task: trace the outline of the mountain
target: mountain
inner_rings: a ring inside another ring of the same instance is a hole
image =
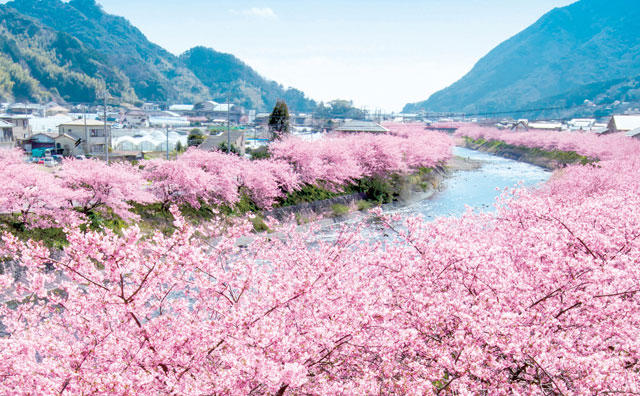
[[[127,77],[121,72],[107,63],[103,55],[84,45],[80,41],[65,33],[55,31],[45,27],[35,20],[19,13],[14,9],[0,4],[0,17],[2,21],[0,25],[0,98],[21,100],[44,101],[58,98],[81,101],[95,101],[97,92],[104,90],[104,82],[95,76],[104,76],[111,91],[116,92],[126,101],[136,97]]]
[[[538,109],[572,104],[581,106],[585,100],[596,101],[600,98],[609,100],[619,94],[624,96],[629,91],[625,86],[633,85],[633,76],[640,76],[640,3],[633,0],[582,0],[566,7],[554,9],[542,17],[533,25],[496,47],[478,62],[471,71],[454,84],[434,94],[426,101],[406,105],[403,111],[412,112],[421,110],[441,112],[465,112],[469,114],[499,112],[507,113],[522,109]]]
[[[16,0],[6,3],[21,13],[36,19],[49,28],[69,34],[88,46],[103,54],[108,62],[121,70],[129,79],[136,93],[141,99],[155,101],[191,101],[205,99],[209,95],[205,86],[170,53],[159,46],[148,41],[144,35],[124,18],[105,13],[94,0],[72,0],[67,3],[57,0]]]
[[[278,99],[284,99],[290,108],[300,111],[310,111],[317,105],[314,101],[306,98],[303,92],[293,88],[286,89],[274,81],[266,80],[254,70],[233,55],[219,52],[209,48],[201,47],[195,47],[181,55],[180,59],[210,91],[212,97],[215,101],[222,102],[226,101],[227,91],[233,97],[243,98],[242,105],[248,108],[270,110]]]
[[[16,43],[0,48],[0,61],[10,72],[0,73],[0,85],[4,74],[11,73],[5,86],[19,74],[20,65],[28,76],[21,76],[20,84],[39,87],[31,89],[12,89],[3,96],[33,100],[43,97],[60,97],[69,101],[90,101],[96,92],[104,89],[104,79],[111,95],[128,101],[139,100],[161,102],[193,102],[212,99],[225,100],[228,87],[233,101],[258,110],[270,110],[278,98],[290,98],[296,102],[291,108],[302,109],[313,106],[314,102],[306,99],[300,91],[284,88],[275,82],[265,79],[247,65],[231,55],[197,47],[178,57],[148,40],[143,33],[123,17],[108,14],[93,0],[12,0],[2,7],[3,17],[0,27],[0,36],[4,42]],[[56,76],[75,81],[88,78],[84,95],[67,88],[63,94],[52,75],[37,72],[45,66],[31,68],[28,53],[35,52],[42,63],[52,70],[53,65],[62,69]],[[22,51],[6,51],[13,47]]]

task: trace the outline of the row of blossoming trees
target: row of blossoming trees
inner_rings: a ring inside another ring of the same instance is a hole
[[[396,127],[394,134],[378,136],[335,135],[315,142],[307,142],[297,138],[290,138],[272,145],[270,159],[253,161],[215,151],[190,150],[175,161],[156,160],[146,161],[139,167],[123,164],[108,165],[98,161],[66,161],[57,174],[48,173],[22,161],[22,154],[18,151],[7,151],[0,153],[0,175],[5,182],[0,187],[0,214],[17,214],[13,221],[37,227],[46,227],[58,222],[76,221],[90,213],[114,214],[125,220],[135,219],[131,203],[144,204],[159,202],[166,208],[173,204],[198,208],[201,204],[234,206],[246,194],[258,208],[267,209],[290,193],[308,185],[318,185],[336,192],[362,178],[410,173],[419,169],[433,167],[447,160],[451,154],[452,141],[447,135],[437,133],[423,134],[416,127]]]
[[[25,277],[16,282],[11,275],[0,276],[5,297],[15,296],[1,311],[5,337],[0,338],[0,390],[2,394],[135,395],[589,395],[637,394],[640,390],[640,176],[638,150],[631,156],[619,157],[593,165],[569,167],[538,190],[505,190],[495,214],[468,213],[460,218],[440,219],[432,223],[380,216],[382,229],[377,242],[364,238],[359,229],[344,229],[331,243],[314,240],[313,233],[284,228],[280,237],[256,236],[250,246],[239,248],[234,242],[251,229],[243,222],[222,227],[214,223],[193,228],[173,206],[176,232],[146,236],[134,225],[117,235],[107,230],[82,232],[70,226],[66,230],[69,243],[62,255],[54,255],[40,244],[4,235],[1,252],[26,268]]]
[[[550,151],[555,150],[567,152],[574,152],[588,158],[600,160],[609,160],[627,158],[637,155],[640,144],[637,140],[631,139],[620,133],[609,135],[600,136],[594,133],[584,132],[562,132],[538,131],[514,132],[510,130],[503,130],[473,126],[468,126],[457,129],[456,136],[468,138],[477,141],[481,139],[488,141],[503,142],[515,146],[540,149]]]

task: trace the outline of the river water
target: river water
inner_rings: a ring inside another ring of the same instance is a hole
[[[456,146],[453,150],[454,155],[480,163],[479,167],[473,170],[463,171],[455,171],[445,179],[439,190],[427,198],[389,204],[383,206],[383,212],[390,214],[399,214],[406,217],[422,216],[427,221],[442,217],[461,216],[470,207],[477,211],[489,212],[495,210],[495,201],[505,188],[510,188],[520,186],[535,187],[547,181],[551,175],[550,171],[540,167]],[[359,223],[366,220],[370,217],[365,213],[358,212],[341,219],[325,220],[323,225],[315,231],[315,239],[327,241],[335,240],[338,231],[345,225]],[[377,227],[371,228],[365,227],[364,233],[375,239],[380,238],[376,231]]]
[[[481,162],[481,168],[469,171],[457,171],[445,180],[441,189],[428,199],[406,203],[397,204],[387,207],[386,211],[390,213],[400,213],[408,215],[420,215],[427,219],[433,219],[437,217],[461,216],[468,206],[480,211],[493,211],[496,199],[504,188],[515,187],[521,182],[523,186],[534,187],[548,180],[551,174],[548,170],[532,165],[460,147],[454,147],[454,155]]]

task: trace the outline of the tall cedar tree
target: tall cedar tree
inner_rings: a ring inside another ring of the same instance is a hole
[[[272,133],[272,140],[281,140],[284,136],[288,134],[290,129],[290,118],[287,103],[283,100],[278,100],[269,118],[269,126]]]

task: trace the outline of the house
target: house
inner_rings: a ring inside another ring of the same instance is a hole
[[[582,131],[590,131],[594,126],[596,122],[596,120],[594,119],[587,118],[583,119],[572,119],[572,120],[568,122],[568,125],[570,130]]]
[[[35,113],[39,110],[40,106],[36,104],[15,103],[8,107],[8,113],[13,114],[18,114],[27,115]]]
[[[105,132],[105,126],[104,122],[96,120],[86,120],[86,127],[84,118],[58,125],[59,135],[63,135],[66,134],[75,139],[82,139],[83,153],[86,155],[100,156],[105,154],[105,147],[106,135],[110,135],[110,125],[107,124],[106,133]],[[111,138],[109,137],[109,147],[111,147]]]
[[[208,136],[201,145],[200,143],[199,149],[209,151],[220,150],[222,144],[226,145],[230,138],[231,145],[238,148],[242,157],[245,153],[245,136],[243,131],[230,131],[229,137],[226,132],[215,135]]]
[[[153,112],[160,111],[159,105],[154,103],[144,103],[142,106],[142,110],[145,112]]]
[[[61,106],[57,105],[47,109],[44,114],[48,117],[50,116],[61,115],[68,115],[69,111],[69,109],[67,109]]]
[[[13,136],[13,124],[3,120],[0,120],[0,148],[14,148],[15,142]]]
[[[358,132],[379,133],[386,133],[390,131],[381,125],[374,122],[368,121],[346,121],[343,125],[336,129],[337,132],[360,133]]]
[[[540,121],[538,122],[528,122],[527,126],[529,130],[535,130],[556,131],[562,131],[562,130],[564,126],[561,122],[550,122]]]
[[[199,102],[195,105],[193,111],[196,116],[204,116],[211,120],[220,119],[229,120],[229,122],[236,124],[240,123],[245,113],[245,109],[240,106],[234,105],[230,103],[219,104],[213,101]]]
[[[26,140],[23,147],[25,151],[36,157],[43,157],[48,149],[52,155],[56,152],[56,146],[54,137],[52,134],[42,133],[37,133],[32,136]]]
[[[622,132],[628,132],[637,128],[640,128],[640,115],[614,115],[608,124],[608,128],[611,133]]]
[[[124,123],[128,124],[129,126],[138,128],[141,127],[149,127],[149,116],[145,113],[141,111],[130,111],[125,114],[124,119]]]
[[[32,132],[29,121],[29,116],[23,115],[0,115],[0,120],[13,124],[12,132],[13,138],[17,141],[22,141],[26,140],[31,136]]]
[[[528,126],[528,120],[522,119],[515,122],[512,124],[508,124],[508,128],[513,131],[519,132],[520,131],[528,131],[529,127]]]
[[[67,156],[72,156],[81,155],[85,154],[81,139],[66,133],[63,134],[61,134],[54,138],[56,148],[56,152],[62,155]]]

